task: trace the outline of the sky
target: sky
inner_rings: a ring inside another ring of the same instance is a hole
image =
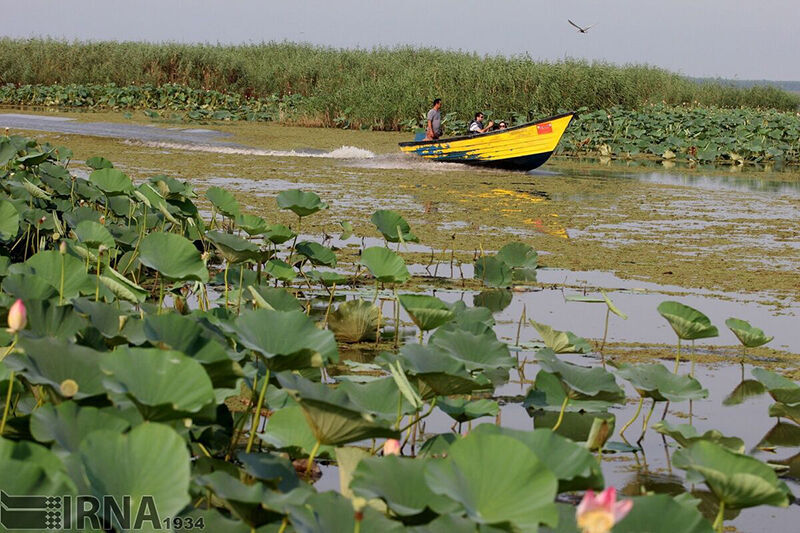
[[[650,64],[689,76],[743,79],[800,80],[800,61],[796,60],[800,43],[800,2],[796,0],[435,0],[73,0],[0,0],[0,35],[14,38],[49,37],[76,40],[131,40],[157,42],[254,43],[285,40],[339,48],[411,45],[476,52],[480,54],[529,55],[535,59],[555,61],[569,57],[623,64]],[[587,34],[580,34],[566,21],[570,19],[582,26],[595,24]]]

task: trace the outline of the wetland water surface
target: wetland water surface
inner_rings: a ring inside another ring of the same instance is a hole
[[[570,301],[565,297],[584,294],[599,296],[601,288],[629,317],[627,321],[611,316],[606,356],[620,360],[657,361],[674,357],[674,333],[655,310],[662,300],[677,300],[705,312],[720,329],[720,337],[697,342],[697,378],[710,392],[706,400],[670,406],[666,419],[673,423],[692,422],[701,433],[712,428],[744,440],[747,450],[763,460],[789,464],[789,475],[797,477],[800,440],[796,426],[783,427],[767,415],[770,398],[764,394],[733,407],[722,402],[743,379],[751,379],[751,363],[770,367],[798,378],[797,358],[800,353],[800,176],[784,173],[711,172],[691,170],[613,169],[554,160],[534,174],[476,170],[458,165],[433,164],[396,155],[400,135],[293,128],[264,124],[231,124],[197,127],[123,122],[116,115],[107,122],[93,123],[90,116],[59,115],[31,118],[18,114],[0,114],[0,125],[75,150],[75,167],[93,155],[104,155],[137,180],[160,173],[191,181],[199,192],[216,185],[232,191],[248,212],[289,225],[297,220],[276,209],[274,198],[281,190],[296,187],[316,192],[331,205],[328,216],[303,222],[303,232],[318,236],[339,236],[344,221],[353,222],[354,238],[333,241],[340,249],[340,269],[351,271],[363,242],[380,236],[368,221],[374,209],[391,208],[405,216],[422,243],[399,248],[416,276],[413,289],[432,293],[446,301],[486,302],[471,274],[475,254],[496,250],[513,239],[528,244],[540,252],[537,281],[524,291],[497,294],[496,331],[501,340],[515,345],[519,318],[524,308],[527,318],[597,341],[603,336],[604,305]],[[648,490],[675,493],[706,488],[684,484],[683,471],[673,469],[668,456],[675,442],[648,429],[641,452],[604,454],[606,478],[629,495]],[[520,369],[512,372],[512,381],[495,390],[502,407],[498,422],[513,428],[550,427],[555,422],[546,416],[531,417],[521,404],[538,370],[531,347],[541,340],[529,325],[521,330]],[[765,507],[746,510],[726,522],[743,531],[794,530],[800,516],[798,505],[784,509]],[[745,319],[776,338],[766,347],[753,350],[747,363],[741,367],[736,338],[722,325],[729,316]],[[426,423],[423,436],[449,431],[452,421],[437,409]],[[617,431],[635,413],[635,403],[614,409]],[[325,467],[318,487],[338,489],[338,477],[333,467]],[[598,365],[598,355],[564,357],[583,365]],[[631,442],[639,436],[641,421],[626,433]],[[368,361],[376,354],[368,351],[352,357]],[[790,488],[798,495],[800,488],[790,477]],[[637,395],[627,383],[629,400]],[[661,405],[650,424],[663,414]]]

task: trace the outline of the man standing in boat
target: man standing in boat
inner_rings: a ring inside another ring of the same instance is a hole
[[[433,106],[427,114],[426,140],[434,140],[439,138],[442,132],[441,127],[441,115],[440,110],[442,106],[442,102],[441,98],[435,98],[433,102]]]
[[[476,134],[485,133],[491,130],[495,122],[491,121],[484,128],[483,121],[485,117],[482,112],[477,112],[474,119],[469,126],[469,134]]]

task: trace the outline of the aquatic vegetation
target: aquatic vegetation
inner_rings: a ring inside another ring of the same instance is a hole
[[[658,307],[658,311],[669,323],[678,337],[675,367],[675,373],[677,373],[680,361],[681,340],[691,340],[694,348],[694,340],[718,336],[718,329],[710,323],[709,318],[698,310],[680,303],[671,301],[664,301]],[[691,359],[691,375],[694,376],[694,351],[692,348]]]
[[[647,531],[711,531],[706,507],[687,495],[692,483],[705,482],[721,528],[726,509],[787,504],[791,494],[772,466],[746,454],[743,438],[664,420],[654,426],[681,448],[664,450],[686,477],[675,476],[670,493],[636,497],[626,517],[609,506],[610,495],[592,510],[563,503],[567,492],[609,490],[614,473],[606,454],[644,454],[644,449],[613,441],[617,409],[630,398],[616,377],[632,385],[642,402],[688,402],[708,395],[697,379],[671,373],[661,364],[623,364],[602,368],[586,340],[539,325],[549,349],[534,341],[516,342],[512,357],[505,320],[479,304],[498,298],[502,309],[511,290],[480,295],[472,285],[475,307],[452,297],[456,280],[412,276],[403,253],[381,246],[341,250],[310,234],[297,243],[295,232],[246,212],[221,189],[204,196],[216,214],[203,218],[191,187],[165,175],[135,183],[98,157],[95,179],[70,174],[61,150],[16,137],[0,137],[0,153],[12,152],[0,168],[0,308],[7,314],[8,330],[0,332],[0,395],[4,412],[0,427],[0,486],[7,494],[130,496],[134,513],[151,494],[158,512],[200,521],[210,530],[325,531],[328,524],[365,531],[515,529]],[[757,446],[766,449],[797,446],[800,385],[772,371],[753,369],[753,386],[732,395],[732,404],[759,389],[776,400],[762,415],[781,418]],[[532,282],[539,256],[524,243],[514,243],[493,256],[511,282]],[[325,202],[314,193],[296,190],[285,194],[279,204],[301,219],[322,212]],[[668,313],[684,337],[706,333],[710,327],[673,309]],[[511,429],[502,425],[510,407],[528,409],[535,429]],[[323,492],[317,478],[339,474],[339,492]],[[382,323],[381,303],[395,304],[394,331]],[[444,417],[469,426],[464,436],[442,426]],[[121,531],[123,517],[110,513],[102,518]],[[791,470],[791,458],[774,461],[780,475]],[[395,224],[400,249],[411,228]],[[400,305],[416,328],[399,321]],[[232,264],[237,275],[232,281],[224,274]],[[532,366],[537,372],[533,381],[524,375]],[[533,346],[536,361],[525,361]]]

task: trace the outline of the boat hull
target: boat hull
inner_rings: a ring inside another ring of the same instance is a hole
[[[456,162],[479,166],[515,170],[532,170],[542,165],[549,159],[574,115],[572,112],[503,130],[498,130],[482,134],[427,141],[408,142],[400,143],[400,147],[403,152],[413,154],[436,161]]]

